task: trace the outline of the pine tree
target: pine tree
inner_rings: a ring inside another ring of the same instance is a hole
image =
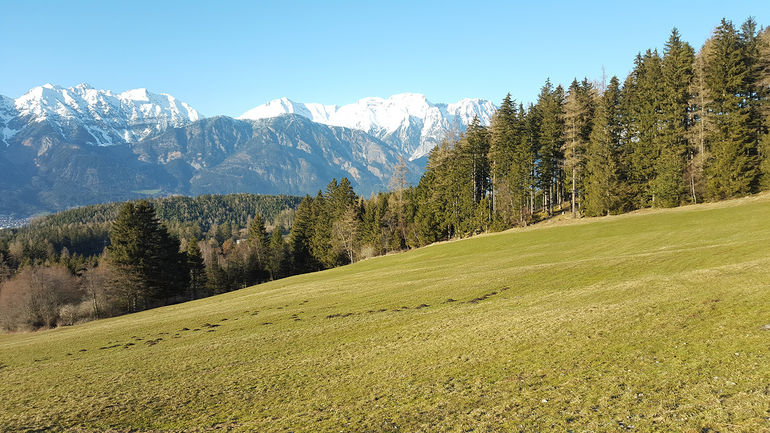
[[[357,205],[351,205],[338,219],[334,221],[332,231],[332,242],[334,249],[338,255],[343,255],[346,262],[352,264],[355,260],[355,255],[357,247],[359,220],[359,210]]]
[[[559,203],[561,196],[561,181],[562,175],[561,168],[563,156],[561,152],[564,141],[564,118],[563,109],[564,93],[562,87],[558,86],[554,89],[548,79],[538,96],[537,111],[540,117],[538,138],[537,161],[538,184],[544,195],[544,203],[548,216],[552,214],[554,199]]]
[[[348,210],[348,208],[356,203],[358,198],[352,187],[350,182],[346,177],[342,177],[338,185],[334,179],[327,187],[326,195],[326,211],[331,217],[333,221],[337,219]]]
[[[288,253],[286,244],[284,241],[280,228],[275,228],[271,234],[269,248],[270,254],[268,264],[268,268],[270,273],[271,279],[275,280],[286,276],[287,270],[287,259]]]
[[[312,201],[311,215],[313,228],[310,240],[310,251],[315,263],[317,263],[320,269],[326,269],[337,265],[337,256],[332,249],[331,241],[332,233],[332,227],[336,214],[336,210],[330,199],[337,187],[336,179],[333,179],[327,187],[326,195],[319,191]]]
[[[622,130],[620,118],[620,89],[619,80],[613,76],[606,91],[602,96],[596,110],[593,127],[587,151],[585,208],[587,215],[594,216],[610,214],[619,210],[620,202],[620,177],[619,173],[620,141]]]
[[[160,301],[183,295],[187,289],[189,278],[186,256],[179,252],[179,241],[168,234],[167,230],[158,223],[153,206],[145,199],[135,204],[127,203],[122,207],[117,220],[113,223],[110,235],[109,260],[116,270],[117,277],[112,284],[118,293],[122,294],[126,309],[130,311],[146,308]]]
[[[690,115],[689,122],[691,126],[688,139],[689,147],[688,151],[689,155],[687,170],[687,176],[689,184],[689,193],[694,204],[706,195],[706,180],[705,167],[709,156],[707,142],[707,138],[713,126],[711,122],[712,117],[708,115],[707,108],[712,103],[708,98],[708,91],[706,85],[705,70],[706,60],[713,44],[709,39],[695,57],[693,67],[693,80],[690,89],[691,96],[689,109]]]
[[[494,214],[498,214],[498,197],[501,189],[509,190],[508,178],[513,164],[513,155],[515,150],[517,113],[509,92],[503,100],[499,108],[492,117],[489,136],[489,155],[492,195],[492,210]]]
[[[248,285],[265,281],[269,275],[267,269],[269,257],[269,237],[266,230],[264,220],[258,212],[252,220],[248,228],[248,233],[244,264],[245,278],[244,283]]]
[[[570,190],[571,202],[571,211],[574,219],[577,215],[578,195],[583,189],[583,173],[585,166],[585,154],[592,128],[595,105],[595,90],[592,84],[585,78],[581,84],[575,79],[570,86],[564,107],[564,125],[565,133],[562,151],[564,155],[564,164],[567,186]]]
[[[656,51],[647,50],[644,55],[638,54],[635,60],[635,66],[625,83],[622,94],[622,107],[626,134],[624,146],[624,164],[627,168],[627,183],[629,187],[631,205],[635,208],[655,206],[654,180],[656,176],[655,168],[660,154],[661,106],[663,95],[661,59]]]
[[[206,296],[207,281],[204,262],[198,242],[196,238],[192,238],[188,243],[187,250],[187,266],[190,274],[189,295],[190,300],[197,299]]]
[[[758,154],[760,158],[760,189],[765,190],[770,189],[770,104],[767,99],[770,95],[770,26],[759,33],[757,37],[757,60],[755,64],[757,82],[758,96],[763,103],[760,107],[762,120],[760,141]]]
[[[226,272],[219,261],[219,256],[216,252],[212,251],[209,260],[209,265],[206,269],[206,287],[209,293],[217,294],[224,293],[230,290],[231,285]]]
[[[430,244],[440,239],[446,233],[443,219],[445,203],[441,200],[438,191],[438,180],[437,169],[439,162],[446,150],[447,143],[445,141],[433,148],[429,154],[426,170],[422,176],[415,190],[413,198],[414,202],[419,203],[415,212],[412,235],[409,241],[409,246],[416,247]]]
[[[744,26],[744,33],[739,33],[730,21],[723,19],[712,39],[712,45],[705,67],[705,80],[710,102],[708,109],[708,114],[714,126],[708,137],[711,157],[707,165],[707,173],[709,177],[708,190],[709,196],[714,199],[722,199],[752,192],[757,186],[759,170],[759,161],[757,155],[758,123],[757,107],[754,101],[756,97],[751,55],[756,38],[751,23]]]
[[[463,138],[458,144],[456,149],[458,156],[467,168],[468,184],[471,185],[471,195],[473,203],[478,203],[486,194],[488,190],[490,181],[490,171],[488,158],[489,146],[488,134],[486,128],[482,126],[478,117],[474,117]]]
[[[679,205],[688,189],[684,178],[689,146],[688,141],[688,130],[690,125],[689,104],[691,96],[690,91],[693,79],[694,50],[685,42],[681,41],[677,29],[673,29],[669,39],[666,44],[661,68],[662,76],[663,97],[660,105],[661,109],[659,124],[661,128],[657,142],[661,148],[655,153],[660,155],[654,168],[655,176],[652,186],[658,204],[667,207]]]
[[[318,269],[318,265],[311,253],[311,240],[313,236],[314,225],[313,216],[313,199],[307,194],[304,199],[300,203],[296,211],[289,238],[289,248],[292,260],[292,269],[295,274],[303,273],[313,271]]]

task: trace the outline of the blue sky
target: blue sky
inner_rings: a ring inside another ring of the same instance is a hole
[[[683,37],[698,49],[723,16],[739,24],[752,15],[762,25],[770,25],[770,1],[720,1],[564,2],[341,1],[209,2],[177,1],[33,1],[0,0],[0,40],[4,41],[0,59],[0,94],[16,98],[34,86],[49,82],[70,87],[83,81],[95,87],[120,91],[140,87],[174,95],[208,115],[222,114],[235,116],[269,100],[284,96],[298,101],[345,104],[367,96],[387,96],[404,92],[424,93],[432,102],[453,102],[464,97],[482,97],[498,103],[507,92],[523,103],[533,100],[546,77],[568,86],[574,76],[600,79],[603,65],[608,75],[626,76],[638,51],[662,47],[672,27],[678,27]]]

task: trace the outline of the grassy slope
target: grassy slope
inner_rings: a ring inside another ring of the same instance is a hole
[[[770,194],[736,201],[539,227],[437,245],[319,273],[295,277],[191,303],[51,331],[0,336],[0,425],[7,429],[80,427],[79,431],[114,429],[288,431],[619,431],[631,426],[637,431],[770,431],[770,332],[760,328],[770,322]]]

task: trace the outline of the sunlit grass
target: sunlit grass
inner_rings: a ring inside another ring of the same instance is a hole
[[[770,195],[728,202],[589,220],[569,221],[441,244],[314,274],[303,275],[186,304],[44,332],[0,336],[0,430],[153,430],[320,431],[690,431],[695,432],[770,431],[770,332],[761,328],[770,322]]]

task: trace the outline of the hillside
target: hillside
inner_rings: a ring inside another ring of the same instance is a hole
[[[82,325],[35,333],[0,336],[0,423],[9,431],[53,430],[292,431],[769,431],[770,332],[762,327],[770,322],[770,220],[770,194],[732,201],[539,226],[426,247],[313,274],[297,276],[206,299]]]

